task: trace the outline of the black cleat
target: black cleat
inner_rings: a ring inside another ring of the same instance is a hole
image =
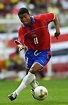
[[[12,101],[16,99],[17,98],[17,94],[15,92],[13,95],[13,93],[9,95],[8,94],[8,98]]]
[[[31,89],[30,91],[33,96],[34,94],[34,89]]]
[[[34,89],[31,89],[30,91],[34,99],[35,98],[36,99],[34,95]]]

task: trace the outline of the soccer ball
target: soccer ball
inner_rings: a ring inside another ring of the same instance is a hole
[[[36,99],[41,101],[47,98],[48,94],[48,91],[46,87],[42,86],[39,86],[35,88],[33,93],[33,97]]]

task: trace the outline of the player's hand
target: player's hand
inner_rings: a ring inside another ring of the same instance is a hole
[[[19,52],[20,51],[25,48],[22,44],[18,44],[17,47],[19,48]]]
[[[60,32],[57,33],[57,31],[54,35],[54,37],[56,37],[57,41],[60,34]]]
[[[16,40],[14,41],[19,49],[20,52],[22,49],[25,49],[25,46],[21,44],[18,40]]]

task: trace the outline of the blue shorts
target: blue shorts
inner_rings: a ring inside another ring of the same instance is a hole
[[[26,67],[28,69],[35,63],[37,63],[41,65],[42,67],[45,66],[50,59],[51,57],[51,51],[49,50],[28,50],[25,55]]]

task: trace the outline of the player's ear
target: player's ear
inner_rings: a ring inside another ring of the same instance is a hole
[[[30,16],[30,12],[28,15]]]
[[[29,16],[31,16],[31,12],[29,10]]]

